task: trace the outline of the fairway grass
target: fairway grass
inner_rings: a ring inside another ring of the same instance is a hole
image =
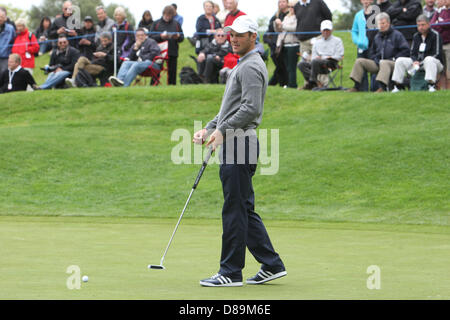
[[[0,220],[0,299],[208,299],[231,300],[254,299],[264,300],[315,299],[450,299],[450,279],[448,275],[450,240],[449,226],[429,226],[283,221],[267,221],[266,225],[275,247],[286,264],[288,276],[266,285],[231,288],[201,288],[198,281],[217,272],[220,253],[221,229],[220,219],[184,219],[164,263],[167,270],[147,270],[147,264],[158,264],[176,221],[171,219],[113,218],[89,217],[22,217],[2,216]],[[80,276],[89,275],[89,282],[81,284],[81,289],[68,290],[66,283],[70,275],[66,273],[67,268],[73,265],[80,267]],[[374,265],[380,268],[381,289],[369,290],[367,286],[367,268]],[[252,276],[260,267],[248,252],[244,278]]]

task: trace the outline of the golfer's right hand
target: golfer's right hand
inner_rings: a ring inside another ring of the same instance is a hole
[[[198,131],[194,134],[193,141],[196,144],[200,144],[200,145],[204,143],[206,139],[207,135],[207,129],[203,129]]]

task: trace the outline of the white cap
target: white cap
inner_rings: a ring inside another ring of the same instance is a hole
[[[325,20],[321,22],[320,30],[322,31],[325,30],[333,30],[333,25],[331,21],[329,20]]]
[[[228,33],[232,30],[236,32],[241,34],[246,32],[257,33],[258,29],[258,27],[257,23],[252,20],[249,16],[245,15],[243,15],[234,20],[233,24],[224,28],[224,32]]]

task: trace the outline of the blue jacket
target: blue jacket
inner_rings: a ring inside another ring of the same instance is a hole
[[[395,60],[400,57],[410,57],[410,48],[408,43],[403,35],[399,31],[394,29],[391,27],[386,33],[378,32],[376,35],[370,49],[370,58],[378,65],[381,60]]]
[[[366,21],[364,13],[364,9],[363,9],[356,13],[353,23],[352,30],[352,40],[354,44],[359,48],[357,49],[367,50],[369,47],[369,40],[366,33]]]
[[[13,26],[8,23],[5,23],[0,29],[4,29],[0,32],[0,58],[4,59],[9,57],[16,35],[15,31]]]

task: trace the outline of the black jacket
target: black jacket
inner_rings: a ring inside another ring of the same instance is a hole
[[[103,52],[107,54],[104,58],[97,58],[94,56],[91,62],[93,64],[100,65],[104,67],[108,75],[113,73],[114,67],[114,45],[115,44],[111,43],[110,44],[105,47],[104,47],[100,44],[97,48],[95,52]]]
[[[135,41],[134,27],[126,20],[119,26],[116,25],[118,24],[114,24],[114,27],[116,27],[118,32],[117,33],[117,44],[118,52],[119,56],[123,57],[127,57],[131,50],[131,48]]]
[[[178,57],[179,43],[184,40],[184,36],[183,31],[180,25],[177,21],[173,19],[169,22],[167,22],[161,18],[153,23],[151,31],[151,36],[155,41],[159,43],[164,41],[159,34],[165,31],[169,33],[179,33],[180,37],[176,40],[172,38],[168,39],[168,55],[172,57]]]
[[[405,37],[408,41],[412,40],[413,35],[417,31],[416,24],[416,19],[423,11],[423,9],[420,0],[398,0],[387,9],[386,13],[390,16],[391,20],[391,24],[395,27],[402,26],[415,26],[410,28],[402,28],[398,29]],[[405,8],[406,12],[403,12]]]
[[[410,49],[408,44],[406,40],[402,34],[397,30],[396,30],[391,27],[388,31],[384,33],[380,32],[377,33],[371,45],[370,50],[370,59],[374,60],[377,65],[379,64],[380,60],[394,60],[400,57],[409,57],[410,53]]]
[[[12,80],[12,89],[8,91],[9,77],[9,73],[8,69],[3,72],[0,76],[0,93],[4,93],[16,91],[25,91],[28,85],[32,86],[36,84],[34,79],[32,75],[28,71],[22,68],[17,72],[16,72]]]
[[[82,38],[77,39],[78,44],[77,48],[79,49],[81,56],[84,56],[90,60],[91,60],[93,56],[92,55],[94,51],[95,53],[96,48],[96,44],[95,40],[96,32],[95,28],[87,29],[83,27],[80,31],[79,37],[80,36],[84,37]],[[79,42],[83,39],[87,39],[92,44],[88,45],[83,45]]]
[[[215,39],[204,48],[201,52],[205,54],[207,57],[208,55],[219,56],[221,59],[222,64],[224,60],[224,58],[228,53],[232,52],[232,48],[229,42],[227,41],[221,45],[217,44],[216,40]]]
[[[311,0],[309,4],[306,6],[301,5],[299,1],[294,7],[297,20],[297,32],[318,32],[318,34],[298,34],[297,36],[300,41],[304,41],[312,38],[317,36],[320,32],[320,25],[323,20],[332,20],[332,14],[325,2],[322,0]]]
[[[66,50],[63,52],[59,52],[58,49],[54,49],[51,56],[49,64],[51,66],[56,66],[61,68],[66,71],[73,72],[74,67],[80,56],[80,51],[75,48],[68,46]]]
[[[160,48],[155,40],[150,38],[147,38],[141,45],[139,49],[135,51],[134,45],[133,43],[132,50],[128,58],[133,61],[138,61],[139,57],[142,61],[150,60],[148,61],[152,61],[155,57],[160,55]]]
[[[49,38],[52,39],[57,39],[60,35],[56,32],[62,27],[67,28],[67,21],[69,17],[66,17],[63,15],[54,20],[50,28],[49,33]],[[77,47],[78,39],[69,39],[69,41],[70,45],[76,48]],[[68,38],[72,38],[66,33],[62,33],[65,34]],[[76,29],[77,34],[79,35],[80,30]]]
[[[203,14],[204,15],[199,16],[196,23],[196,33],[194,34],[197,38],[201,39],[202,38],[209,38],[211,42],[214,37],[213,35],[207,35],[206,32],[207,30],[211,29],[210,23],[207,17]],[[213,15],[214,23],[214,29],[216,29],[221,28],[221,24],[219,20]]]
[[[426,57],[431,56],[441,61],[444,66],[443,48],[442,39],[438,32],[430,28],[430,30],[425,39],[425,41],[423,41],[421,34],[418,32],[414,35],[411,50],[411,60],[416,61],[422,62]],[[426,45],[424,53],[419,52],[420,45],[424,42]]]

